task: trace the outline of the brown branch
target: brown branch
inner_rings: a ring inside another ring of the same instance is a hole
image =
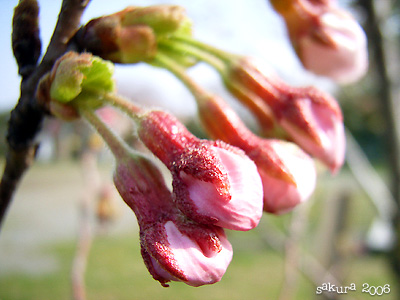
[[[56,60],[67,51],[68,46],[71,39],[75,34],[80,26],[81,17],[90,0],[63,0],[63,2],[54,33],[49,44],[48,49],[44,57],[41,65],[44,65],[45,68],[51,68]]]
[[[63,0],[57,24],[46,53],[40,65],[22,79],[21,86],[21,94],[17,105],[11,113],[10,119],[8,125],[7,142],[8,144],[6,164],[0,185],[0,228],[6,212],[15,191],[24,173],[29,167],[32,161],[33,155],[37,146],[35,140],[36,136],[40,130],[42,122],[46,113],[44,108],[37,103],[35,95],[37,86],[43,75],[50,71],[55,61],[68,50],[69,42],[78,29],[80,24],[80,20],[83,12],[91,0]]]
[[[4,173],[1,183],[0,188],[0,221],[4,216],[6,211],[12,198],[12,193],[17,189],[18,180],[14,180],[20,176],[20,170],[28,169],[34,159],[35,150],[33,147],[27,149],[24,151],[10,151],[7,153],[6,162]],[[6,186],[8,188],[2,188]]]
[[[41,42],[39,34],[39,7],[36,0],[24,0],[19,2],[18,6],[15,8],[12,23],[13,27],[12,34],[12,47],[19,69],[19,74],[23,77],[29,76],[36,66],[41,53]]]

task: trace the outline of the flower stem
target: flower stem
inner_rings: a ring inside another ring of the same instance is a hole
[[[159,42],[159,47],[162,51],[163,48],[184,55],[188,54],[210,65],[214,68],[220,73],[223,74],[227,68],[226,63],[223,59],[208,52],[198,48],[192,45],[179,42],[179,40],[172,42],[168,40],[164,40]]]
[[[182,35],[178,35],[174,34],[176,35],[171,36],[171,40],[182,43],[186,45],[194,47],[198,49],[206,52],[218,58],[226,63],[229,63],[236,58],[240,57],[240,56],[217,48],[188,36]]]
[[[184,68],[177,63],[166,55],[165,56],[160,50],[155,57],[153,61],[156,65],[165,69],[166,69],[175,75],[189,90],[195,98],[198,103],[203,98],[208,96],[208,93],[199,85],[186,73]]]
[[[111,93],[103,95],[104,102],[105,101],[111,105],[120,109],[134,120],[137,121],[140,115],[144,113],[144,110],[129,100],[117,94],[113,93]]]
[[[129,147],[129,145],[121,138],[112,131],[112,129],[107,126],[94,111],[87,109],[81,109],[80,112],[81,116],[85,118],[96,130],[108,145],[113,154],[117,159],[122,158],[127,156],[131,156],[135,154],[133,149]]]

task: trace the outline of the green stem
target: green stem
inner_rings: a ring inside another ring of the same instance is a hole
[[[171,40],[182,43],[186,45],[189,45],[198,49],[200,49],[222,60],[226,63],[230,63],[233,62],[231,61],[241,56],[231,53],[227,52],[212,46],[208,44],[204,43],[185,35],[171,35]]]
[[[94,111],[87,109],[81,109],[80,112],[81,116],[85,118],[96,130],[104,140],[106,142],[116,159],[120,159],[124,157],[131,156],[134,154],[134,150],[120,137],[113,132],[112,129],[107,126],[99,117]]]
[[[140,115],[144,113],[144,110],[135,104],[133,103],[128,99],[121,96],[117,94],[111,93],[103,95],[103,100],[105,101],[112,106],[116,107],[123,111],[125,113],[135,121],[139,121]]]
[[[186,73],[184,68],[177,63],[166,55],[159,51],[155,57],[153,61],[157,66],[161,67],[166,69],[175,75],[189,90],[192,93],[196,100],[198,102],[209,94],[199,85]]]
[[[184,55],[190,55],[210,65],[216,69],[221,75],[226,72],[227,66],[226,62],[222,59],[210,53],[196,47],[192,45],[173,41],[166,40],[160,42],[158,46],[162,50],[163,48]]]

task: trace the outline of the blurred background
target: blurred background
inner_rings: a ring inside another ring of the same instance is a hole
[[[316,76],[303,69],[290,45],[283,22],[266,0],[245,1],[241,0],[163,1],[116,0],[112,1],[93,0],[82,18],[84,23],[95,17],[115,12],[129,5],[176,4],[185,7],[194,25],[194,37],[222,49],[255,57],[289,83],[297,86],[314,85],[334,95],[341,104],[348,133],[347,163],[339,174],[333,177],[321,165],[316,191],[309,201],[288,214],[280,216],[265,214],[259,226],[250,232],[227,232],[235,252],[233,260],[221,282],[211,286],[196,288],[173,282],[166,290],[150,277],[141,259],[137,225],[133,214],[119,198],[111,183],[113,164],[111,156],[98,138],[82,122],[62,123],[56,120],[47,120],[43,132],[38,138],[41,143],[36,164],[26,174],[9,210],[0,235],[0,300],[33,299],[71,299],[71,277],[83,252],[76,251],[78,244],[87,250],[86,285],[88,299],[243,299],[370,299],[371,295],[362,291],[365,284],[376,287],[390,285],[390,293],[382,295],[381,299],[399,299],[400,253],[398,246],[398,205],[400,197],[400,145],[398,121],[399,84],[400,4],[395,0],[338,1],[358,19],[368,35],[370,47],[370,71],[361,81],[345,87],[336,85],[328,79]],[[165,109],[175,114],[197,135],[204,136],[197,120],[195,103],[188,91],[172,76],[164,71],[141,64],[130,66],[117,66],[115,75],[119,92],[140,103]],[[19,97],[19,76],[11,48],[11,23],[13,10],[18,1],[0,0],[1,48],[0,91],[0,165],[3,166],[6,125],[9,113]],[[217,74],[205,65],[199,63],[189,73],[207,89],[226,98],[252,126],[250,114],[225,91]],[[40,5],[40,29],[44,46],[50,39],[57,17],[61,1],[41,0]],[[355,284],[356,290],[346,294],[330,293],[316,294],[317,288],[327,282],[343,287]],[[111,119],[128,138],[134,139],[127,121],[111,115]],[[86,208],[92,212],[90,220],[82,220],[81,214]]]

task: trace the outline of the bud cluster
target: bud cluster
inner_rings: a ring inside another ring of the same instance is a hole
[[[257,119],[260,126],[268,137],[282,137],[299,145],[302,149],[328,166],[334,174],[341,168],[344,161],[345,149],[345,138],[342,112],[338,103],[332,96],[314,87],[294,87],[285,83],[275,75],[261,71],[254,59],[227,53],[188,37],[178,37],[164,43],[178,51],[185,51],[208,63],[219,72],[227,89],[242,103],[249,108]],[[159,65],[172,71],[192,92],[199,103],[209,96],[189,78],[178,64],[162,54],[158,53],[155,60]],[[228,129],[221,127],[220,131],[225,135]],[[236,145],[244,150],[245,146]],[[210,106],[208,109],[213,110]]]
[[[164,111],[143,109],[115,94],[112,64],[90,54],[68,53],[58,60],[52,71],[43,78],[38,88],[37,97],[52,113],[64,119],[70,120],[81,116],[88,120],[106,141],[117,160],[114,181],[122,198],[135,213],[139,224],[142,257],[151,275],[165,287],[169,281],[181,281],[193,287],[220,281],[232,258],[232,247],[225,234],[224,229],[246,231],[258,226],[263,211],[276,214],[286,213],[309,198],[315,187],[317,174],[313,158],[319,159],[334,173],[340,169],[344,161],[345,145],[343,118],[339,105],[333,97],[313,87],[292,87],[273,75],[260,71],[258,64],[249,58],[229,53],[200,42],[190,37],[190,23],[181,7],[162,5],[146,7],[130,7],[120,12],[93,20],[80,29],[76,37],[82,48],[117,63],[134,63],[141,61],[169,70],[191,91],[197,103],[199,117],[205,130],[213,140],[199,139],[174,117]],[[253,113],[266,137],[256,134],[249,130],[236,113],[223,99],[206,91],[192,80],[186,73],[187,67],[199,60],[205,61],[219,72],[227,89]],[[95,111],[105,105],[111,105],[123,111],[135,122],[138,138],[166,166],[172,178],[172,191],[168,188],[160,171],[152,161],[129,146],[104,123]],[[272,1],[276,9],[296,24],[297,5],[301,3],[316,15],[335,5],[334,1],[324,0],[317,1],[293,0],[289,1]]]
[[[87,119],[103,137],[109,146],[117,161],[114,182],[122,198],[135,213],[139,224],[143,260],[151,273],[164,287],[169,280],[181,281],[193,286],[215,283],[221,279],[232,259],[232,248],[224,233],[224,228],[243,231],[250,230],[258,225],[263,209],[263,192],[261,179],[254,162],[248,158],[242,150],[221,141],[200,140],[189,132],[184,125],[171,115],[165,112],[156,110],[146,111],[123,99],[113,93],[112,72],[102,60],[89,54],[68,53],[59,59],[50,73],[43,78],[38,91],[38,98],[49,107],[51,112],[64,119],[70,119],[71,111]],[[138,135],[147,148],[170,170],[173,179],[171,192],[167,187],[160,171],[150,160],[136,152],[110,130],[94,111],[105,104],[111,104],[123,110],[136,122]],[[62,109],[52,109],[61,105]],[[99,88],[92,88],[95,83]]]

